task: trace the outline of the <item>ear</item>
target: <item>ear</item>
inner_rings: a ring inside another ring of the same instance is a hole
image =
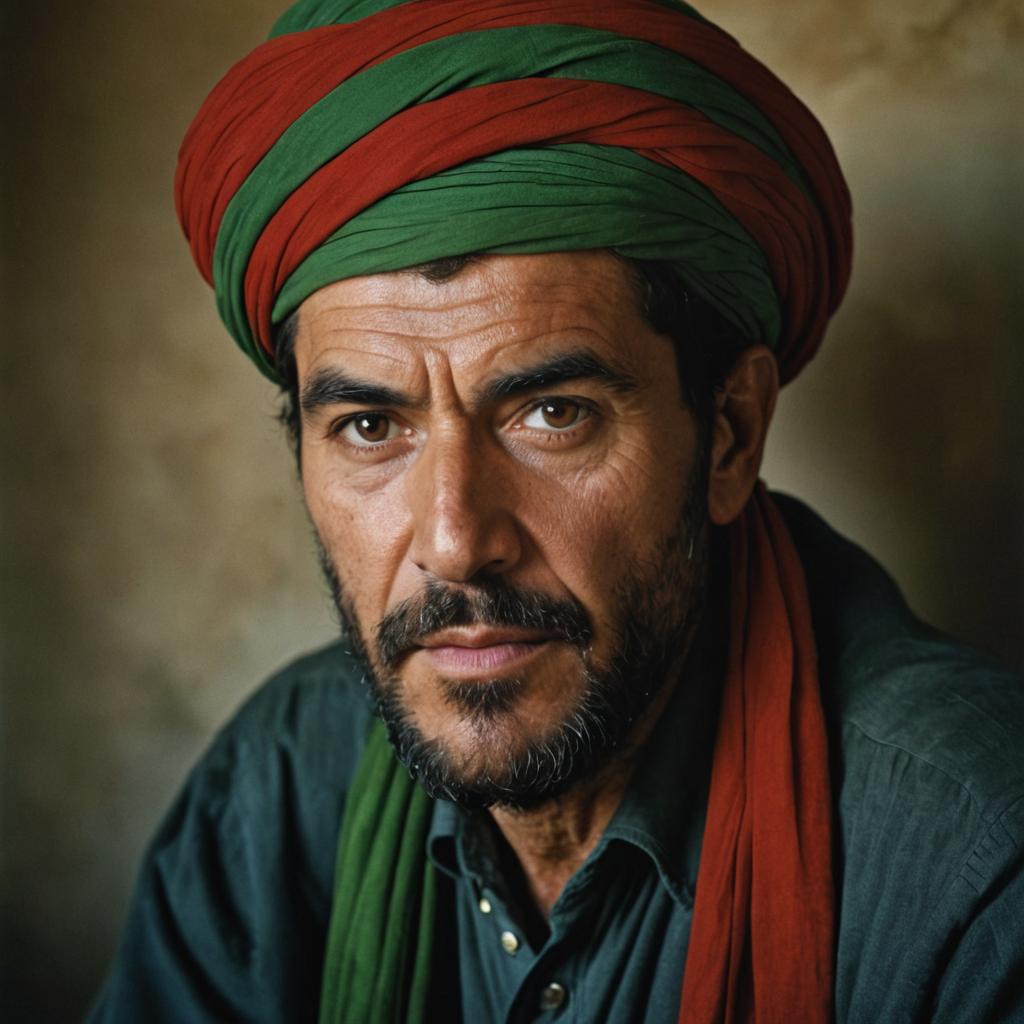
[[[779,386],[777,363],[771,351],[761,344],[744,350],[739,356],[720,390],[715,392],[711,434],[711,449],[708,490],[709,519],[716,525],[726,525],[740,514],[751,495],[759,474],[767,432],[774,409]]]

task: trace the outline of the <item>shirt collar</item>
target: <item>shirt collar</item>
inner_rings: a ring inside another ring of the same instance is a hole
[[[681,679],[639,755],[623,800],[604,834],[594,855],[599,855],[602,848],[615,841],[627,842],[644,851],[652,860],[664,885],[679,904],[692,908],[703,835],[716,721],[718,686],[712,686],[707,671],[690,671]]]
[[[427,840],[427,853],[434,865],[447,874],[456,879],[461,876],[457,847],[457,843],[461,835],[468,816],[449,801],[436,799]]]

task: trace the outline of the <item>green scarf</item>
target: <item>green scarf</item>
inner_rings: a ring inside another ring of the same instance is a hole
[[[375,721],[348,799],[337,852],[334,898],[328,933],[320,1012],[320,1024],[406,1024],[426,1024],[428,987],[431,977],[437,883],[436,872],[424,854],[433,803],[395,759],[382,724]]]

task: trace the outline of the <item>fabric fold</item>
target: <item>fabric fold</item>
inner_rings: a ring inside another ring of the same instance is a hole
[[[366,243],[351,259],[333,247],[331,280],[399,269],[421,262],[473,252],[489,252],[536,235],[525,214],[503,240],[452,233],[452,213],[466,208],[465,182],[451,172],[474,161],[478,173],[494,172],[474,211],[479,219],[522,205],[517,184],[486,158],[512,151],[533,162],[535,175],[562,163],[564,146],[618,149],[677,179],[678,203],[648,173],[637,173],[627,203],[596,208],[580,191],[564,193],[562,218],[549,218],[550,236],[532,252],[608,248],[643,259],[620,224],[633,210],[649,210],[670,234],[664,255],[684,288],[710,303],[751,341],[773,347],[785,382],[813,356],[847,285],[851,253],[849,196],[828,140],[815,118],[785,86],[727,35],[684,5],[644,0],[434,0],[411,3],[300,0],[270,40],[236,65],[214,89],[183,140],[175,182],[176,206],[198,267],[215,289],[219,311],[233,338],[271,379],[275,327],[323,284],[322,251],[343,230],[359,231]],[[434,185],[422,211],[433,231],[412,238],[373,210],[390,196],[423,180]],[[709,231],[706,214],[730,227],[720,232],[715,283],[692,256]],[[696,186],[702,194],[699,206],[686,200]],[[364,252],[380,257],[367,271]],[[563,157],[570,167],[579,159],[574,150]],[[614,187],[616,175],[597,183]]]
[[[372,730],[348,799],[339,842],[319,1019],[322,1024],[364,1024],[368,1021],[401,1024],[427,1024],[426,1005],[431,970],[432,936],[436,907],[436,874],[424,853],[432,806],[424,791],[413,783],[394,757],[379,721]]]

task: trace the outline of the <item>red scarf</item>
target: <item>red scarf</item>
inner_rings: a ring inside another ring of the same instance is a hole
[[[831,808],[826,736],[817,675],[816,653],[803,570],[785,522],[762,484],[731,532],[731,599],[730,642],[680,1014],[680,1024],[759,1022],[801,1024],[830,1021],[832,1013],[834,945]]]

